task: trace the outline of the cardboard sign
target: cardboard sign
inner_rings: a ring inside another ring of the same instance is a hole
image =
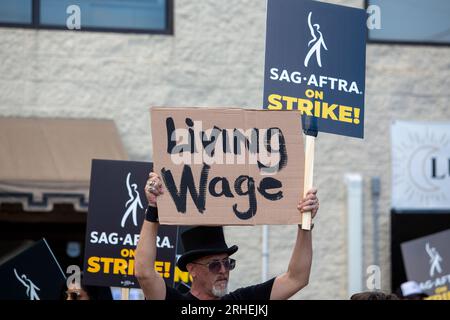
[[[152,163],[124,161],[100,160],[93,160],[92,165],[89,206],[86,233],[83,283],[90,285],[139,288],[139,284],[134,275],[134,256],[147,206],[147,201],[144,191],[144,186],[153,167]],[[172,286],[173,282],[176,250],[177,228],[172,226],[160,226],[157,241],[157,255],[155,263],[155,270],[159,272],[168,285]]]
[[[151,113],[153,144],[153,157],[156,171],[162,178],[167,191],[158,201],[160,223],[184,225],[244,225],[267,224],[299,224],[301,216],[297,209],[297,204],[302,193],[304,166],[304,151],[301,124],[295,114],[275,111],[208,108],[152,108]]]
[[[35,244],[0,266],[0,280],[2,288],[0,291],[0,300],[60,300],[64,289],[66,278],[61,268],[44,238]]]
[[[276,110],[299,110],[302,114],[304,129],[362,138],[364,131],[365,52],[366,30],[366,14],[364,10],[306,0],[268,0],[267,13],[264,97],[263,105],[265,109]]]
[[[410,241],[401,244],[402,254],[408,280],[412,280],[418,282],[422,290],[432,297],[429,298],[450,300],[450,252],[448,247],[450,243],[450,228],[448,230]]]
[[[391,126],[392,178],[392,197],[391,204],[397,211],[408,210],[425,210],[429,212],[450,210],[450,122],[394,121]]]

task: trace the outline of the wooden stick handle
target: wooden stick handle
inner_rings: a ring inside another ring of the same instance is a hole
[[[121,288],[121,300],[129,300],[129,296],[130,290],[129,288]]]
[[[313,187],[313,180],[314,158],[315,136],[306,135],[305,148],[305,162],[304,185],[304,190],[303,197],[305,197],[307,192]],[[302,230],[311,230],[311,212],[304,212],[302,215]]]

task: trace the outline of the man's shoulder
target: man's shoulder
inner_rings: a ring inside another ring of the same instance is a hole
[[[178,290],[167,285],[166,286],[166,295],[165,300],[198,300],[197,298],[190,293],[190,291],[186,292],[183,293]]]
[[[245,287],[239,288],[228,294],[223,297],[222,300],[269,300],[275,278],[273,278],[265,282]]]

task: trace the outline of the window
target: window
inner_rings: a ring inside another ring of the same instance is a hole
[[[376,5],[380,8],[381,22],[381,29],[377,29],[369,30],[368,35],[369,41],[374,42],[416,43],[427,44],[439,44],[450,45],[450,0],[366,0],[366,7],[372,5]]]
[[[173,34],[173,0],[0,0],[0,25],[5,26],[51,29],[67,29],[66,22],[74,13],[73,9],[68,11],[69,6],[75,5],[79,7],[79,18],[81,31],[98,31],[148,33]]]
[[[0,22],[6,23],[17,24],[32,24],[32,0],[6,0],[8,1],[2,0],[4,1],[0,1]]]

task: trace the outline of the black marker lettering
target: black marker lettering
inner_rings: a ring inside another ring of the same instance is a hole
[[[174,181],[171,171],[164,168],[161,169],[162,178],[176,206],[178,212],[182,213],[186,213],[186,200],[187,190],[189,190],[191,197],[199,212],[203,213],[205,209],[206,193],[206,187],[210,166],[204,164],[201,174],[199,185],[199,191],[197,191],[190,166],[184,164],[179,191]]]
[[[280,188],[282,187],[282,183],[278,180],[274,178],[268,177],[266,177],[261,181],[259,185],[258,190],[263,197],[271,201],[274,201],[279,200],[283,198],[283,194],[281,190],[276,193],[268,193],[267,190],[270,189]]]
[[[212,196],[217,197],[224,195],[231,198],[234,197],[231,191],[230,186],[228,180],[224,177],[214,177],[209,184],[209,192]],[[216,192],[216,186],[219,181],[221,181],[222,189],[220,192]]]
[[[173,141],[172,139],[172,135],[175,135],[175,127],[174,122],[172,117],[167,117],[166,120],[167,140],[167,152],[168,154],[172,154],[172,152],[176,145],[177,141]]]
[[[246,220],[252,218],[256,214],[257,208],[254,179],[248,176],[242,175],[236,179],[235,184],[235,190],[238,195],[249,195],[249,209],[244,212],[240,212],[237,208],[237,204],[233,204],[233,210],[235,214],[239,219]],[[247,180],[247,191],[242,191],[242,184]]]

